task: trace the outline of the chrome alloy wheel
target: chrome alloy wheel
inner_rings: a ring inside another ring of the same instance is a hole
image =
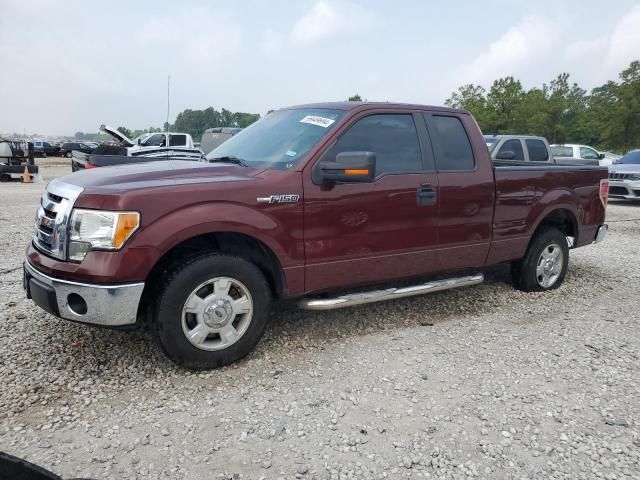
[[[536,270],[536,278],[539,285],[544,288],[548,288],[554,285],[560,276],[563,267],[564,255],[560,246],[554,243],[544,248],[539,257]]]
[[[251,322],[253,314],[253,300],[246,286],[236,279],[225,277],[217,277],[206,281],[194,289],[187,299],[182,310],[182,328],[185,336],[191,344],[200,349],[211,351],[221,350],[230,346],[240,339],[247,330]]]

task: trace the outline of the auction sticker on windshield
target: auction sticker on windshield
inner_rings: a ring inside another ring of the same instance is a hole
[[[302,120],[301,118],[300,123],[306,123],[319,126],[325,128],[326,128],[333,124],[335,120],[329,118],[318,116],[307,115]]]

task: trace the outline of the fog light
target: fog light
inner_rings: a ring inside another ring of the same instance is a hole
[[[75,293],[68,294],[67,300],[68,308],[75,314],[79,315],[83,315],[87,313],[88,308],[85,300],[79,295]]]

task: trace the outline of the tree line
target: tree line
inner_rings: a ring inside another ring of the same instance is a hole
[[[488,90],[479,85],[469,84],[460,87],[444,102],[451,107],[465,109],[472,113],[485,134],[528,134],[546,137],[550,143],[573,143],[588,144],[600,149],[623,153],[635,148],[640,148],[640,61],[634,61],[619,74],[619,81],[609,81],[603,85],[592,89],[589,93],[574,82],[570,81],[568,73],[562,73],[547,84],[525,90],[520,81],[511,76],[495,80]]]
[[[195,142],[199,142],[205,130],[209,128],[220,127],[239,127],[244,128],[255,122],[260,118],[260,114],[247,113],[243,112],[233,112],[223,108],[219,111],[211,107],[201,110],[197,110],[187,109],[177,115],[175,122],[171,124],[164,123],[163,128],[151,127],[144,129],[130,129],[124,126],[117,127],[116,129],[131,139],[146,133],[154,133],[164,131],[170,131],[187,133],[191,135]],[[98,133],[92,133],[76,132],[75,137],[78,140],[88,140],[111,141],[111,138]]]

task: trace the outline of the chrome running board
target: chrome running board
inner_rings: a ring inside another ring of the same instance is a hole
[[[467,286],[475,285],[483,282],[484,278],[483,274],[479,273],[473,275],[443,280],[438,280],[418,285],[401,288],[393,288],[350,294],[334,298],[310,298],[301,300],[297,305],[301,308],[311,310],[329,310],[407,297]]]

